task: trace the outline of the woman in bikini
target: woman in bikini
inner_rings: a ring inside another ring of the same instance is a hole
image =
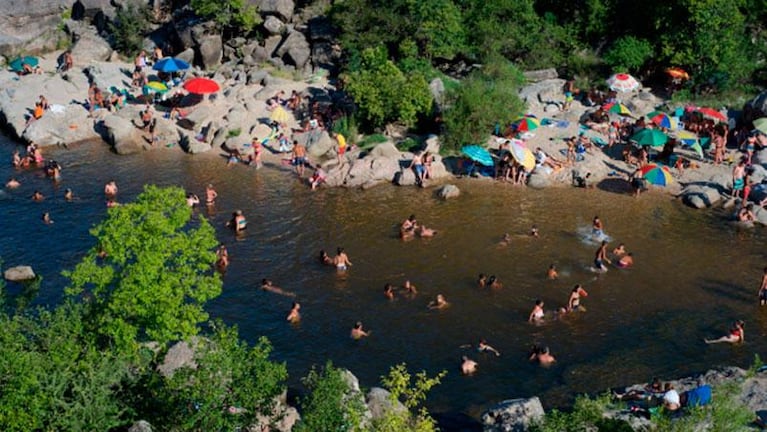
[[[530,322],[535,322],[544,319],[544,309],[543,311],[544,302],[541,300],[536,300],[535,305],[530,314],[528,320]]]
[[[724,342],[731,343],[742,343],[744,340],[744,327],[745,323],[741,319],[734,322],[729,334],[713,340],[705,339],[703,340],[708,344],[720,343]]]

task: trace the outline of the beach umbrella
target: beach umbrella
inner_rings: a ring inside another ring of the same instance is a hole
[[[144,85],[144,92],[147,93],[153,92],[158,93],[164,93],[168,91],[168,87],[164,83],[157,81],[151,81]]]
[[[666,74],[675,79],[688,80],[690,77],[688,73],[683,69],[678,67],[670,67],[665,70]]]
[[[622,73],[618,73],[610,77],[607,81],[607,83],[612,90],[623,92],[629,92],[634,90],[638,88],[642,84],[632,76],[628,74]]]
[[[647,145],[653,147],[660,147],[664,145],[668,140],[668,136],[660,130],[654,129],[644,129],[630,137],[630,141],[636,142],[639,146],[643,146]]]
[[[669,115],[664,112],[658,111],[654,111],[648,114],[647,113],[647,118],[653,123],[660,127],[671,129],[673,125],[672,119]]]
[[[270,116],[270,121],[276,122],[280,124],[284,124],[288,122],[289,118],[289,114],[282,106],[278,106],[274,108]]]
[[[206,78],[192,78],[183,84],[184,89],[194,94],[208,94],[217,92],[221,89],[218,83],[210,79]]]
[[[694,110],[700,113],[704,116],[712,119],[721,121],[726,123],[727,119],[727,116],[716,110],[712,108],[704,107],[701,107]]]
[[[645,180],[654,185],[665,186],[673,182],[672,174],[667,166],[656,164],[650,164],[641,168],[640,171]]]
[[[178,72],[179,71],[189,69],[190,65],[186,61],[172,57],[166,57],[156,62],[153,66],[153,69],[157,71],[168,73]]]
[[[767,134],[767,117],[763,118],[760,118],[753,121],[754,128],[763,134]]]
[[[676,139],[686,145],[690,146],[695,143],[699,141],[697,135],[691,132],[687,131],[680,131],[675,134]]]
[[[509,149],[511,156],[521,165],[528,171],[532,171],[536,164],[535,158],[533,153],[528,149],[524,145],[521,141],[517,140],[512,140]]]
[[[606,112],[611,113],[628,116],[631,116],[632,114],[631,110],[626,106],[617,102],[614,102],[603,105],[602,109]]]
[[[26,64],[34,69],[38,65],[39,61],[37,57],[30,56],[26,56],[17,58],[10,62],[9,66],[12,71],[17,72],[22,72],[24,68],[23,69],[23,65]]]
[[[486,166],[493,166],[494,162],[491,155],[488,150],[484,148],[477,145],[469,145],[463,147],[461,151],[465,156],[481,165]]]
[[[512,127],[515,131],[522,132],[528,132],[537,129],[540,125],[540,121],[533,116],[528,115],[520,118],[516,120],[512,123]]]

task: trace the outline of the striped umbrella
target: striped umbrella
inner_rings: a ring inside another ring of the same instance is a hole
[[[631,116],[632,114],[631,110],[623,104],[616,102],[603,105],[602,109],[606,112],[618,114],[620,115]]]
[[[610,77],[607,81],[607,83],[611,90],[623,92],[629,92],[634,90],[641,86],[638,80],[637,80],[632,76],[628,74],[622,73],[618,73]]]
[[[515,131],[520,132],[528,132],[536,129],[540,126],[540,122],[537,118],[528,115],[520,118],[516,120],[512,123],[512,127]]]
[[[643,146],[647,145],[653,147],[662,147],[668,140],[668,136],[661,131],[654,129],[644,129],[630,137],[630,141],[636,142],[639,146]]]
[[[647,114],[647,118],[653,123],[660,127],[671,129],[673,125],[671,117],[667,113],[659,111],[654,111]]]
[[[509,150],[513,158],[528,171],[532,171],[536,164],[535,157],[529,149],[525,147],[522,141],[517,140],[513,140],[510,145]]]
[[[643,167],[640,170],[644,179],[650,183],[655,185],[664,186],[673,183],[673,177],[668,167],[663,165],[655,164],[651,164]]]

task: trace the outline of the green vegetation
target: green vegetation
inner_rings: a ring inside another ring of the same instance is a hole
[[[239,128],[235,128],[237,129],[232,129],[227,131],[227,138],[231,138],[240,136],[241,132],[241,129]]]
[[[405,364],[400,364],[391,368],[388,375],[381,378],[383,386],[390,392],[390,397],[393,404],[400,402],[408,409],[402,411],[390,410],[381,418],[373,422],[373,432],[433,432],[437,430],[436,424],[423,405],[430,389],[439,384],[447,372],[442,371],[431,379],[423,370],[414,376],[408,372]]]
[[[373,147],[378,144],[386,142],[389,139],[385,135],[381,134],[371,134],[365,136],[358,144],[359,147],[364,149]]]
[[[254,28],[262,22],[261,18],[256,7],[251,4],[246,0],[191,0],[190,6],[197,15],[204,18],[213,20],[224,29],[230,29],[236,32],[247,33],[251,32]]]
[[[178,187],[164,188],[146,186],[135,202],[111,208],[107,219],[92,229],[91,234],[97,238],[97,244],[72,271],[64,272],[72,283],[65,291],[70,296],[87,295],[89,305],[87,319],[89,327],[121,348],[131,349],[135,343],[152,340],[164,345],[171,341],[188,338],[199,333],[198,325],[209,318],[202,305],[220,294],[222,285],[219,275],[212,270],[216,259],[213,249],[217,244],[213,229],[204,218],[199,218],[195,227],[191,226],[192,211],[186,203],[184,190]]]
[[[604,58],[605,62],[612,67],[613,72],[638,72],[653,55],[653,49],[650,43],[646,40],[642,39],[638,39],[632,36],[623,36],[614,42],[611,48],[605,53]]]
[[[625,406],[613,404],[609,392],[592,399],[584,395],[577,397],[571,412],[563,412],[555,409],[548,412],[542,420],[531,427],[531,432],[577,432],[590,430],[599,431],[622,432],[629,432],[633,430],[629,425],[622,421],[603,418],[603,413],[609,409],[621,408]]]
[[[363,431],[364,414],[365,408],[362,393],[352,391],[343,374],[342,370],[334,367],[329,360],[321,371],[313,368],[303,380],[304,384],[310,392],[301,400],[302,412],[302,419],[294,430],[298,432],[328,431],[349,432],[356,432]]]
[[[109,28],[112,39],[112,44],[115,49],[124,54],[129,55],[134,55],[142,49],[144,36],[149,28],[148,8],[141,8],[134,5],[129,5],[118,8],[114,20],[109,23]]]
[[[700,430],[702,424],[707,425],[705,430],[735,432],[752,430],[751,424],[754,419],[754,413],[747,408],[739,399],[741,386],[736,383],[725,383],[714,388],[712,402],[709,406],[687,410],[686,415],[672,421],[668,416],[658,416],[653,418],[653,423],[658,430],[673,432],[692,432]]]

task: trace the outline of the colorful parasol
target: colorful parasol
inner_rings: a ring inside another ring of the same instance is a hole
[[[187,81],[183,84],[184,89],[194,94],[208,94],[217,92],[221,89],[218,83],[210,79],[206,78],[194,78]]]
[[[607,83],[612,90],[623,92],[629,92],[634,90],[638,88],[642,84],[632,76],[628,74],[623,73],[619,73],[610,77],[607,81]]]
[[[631,116],[632,114],[631,110],[623,104],[616,102],[603,105],[602,109],[606,112],[618,114],[620,115]]]
[[[514,131],[521,132],[528,132],[537,129],[540,125],[540,121],[536,118],[532,116],[525,116],[516,120],[512,123],[512,127]]]
[[[704,107],[701,107],[694,110],[700,113],[704,116],[712,119],[721,121],[726,123],[727,119],[727,116],[716,110],[712,108]]]
[[[144,85],[144,91],[147,92],[151,92],[164,93],[168,91],[169,90],[167,86],[163,83],[158,81],[151,81]]]
[[[671,129],[673,125],[672,119],[667,113],[659,111],[654,111],[647,114],[647,118],[653,123],[660,127]]]
[[[533,153],[523,145],[522,141],[516,140],[512,140],[510,145],[509,150],[512,156],[516,162],[523,166],[527,171],[532,171],[535,167],[536,161]]]
[[[644,129],[630,137],[630,141],[636,142],[640,146],[662,147],[668,140],[668,136],[660,130],[654,129]]]
[[[463,147],[461,151],[465,156],[481,165],[486,166],[493,166],[494,162],[489,152],[484,148],[477,145],[469,145]]]
[[[664,186],[673,183],[673,177],[668,167],[663,165],[653,164],[644,166],[640,170],[644,179],[648,182],[655,185]]]
[[[154,70],[162,72],[171,73],[183,70],[189,69],[190,65],[186,61],[172,57],[166,57],[154,63],[153,68]]]

